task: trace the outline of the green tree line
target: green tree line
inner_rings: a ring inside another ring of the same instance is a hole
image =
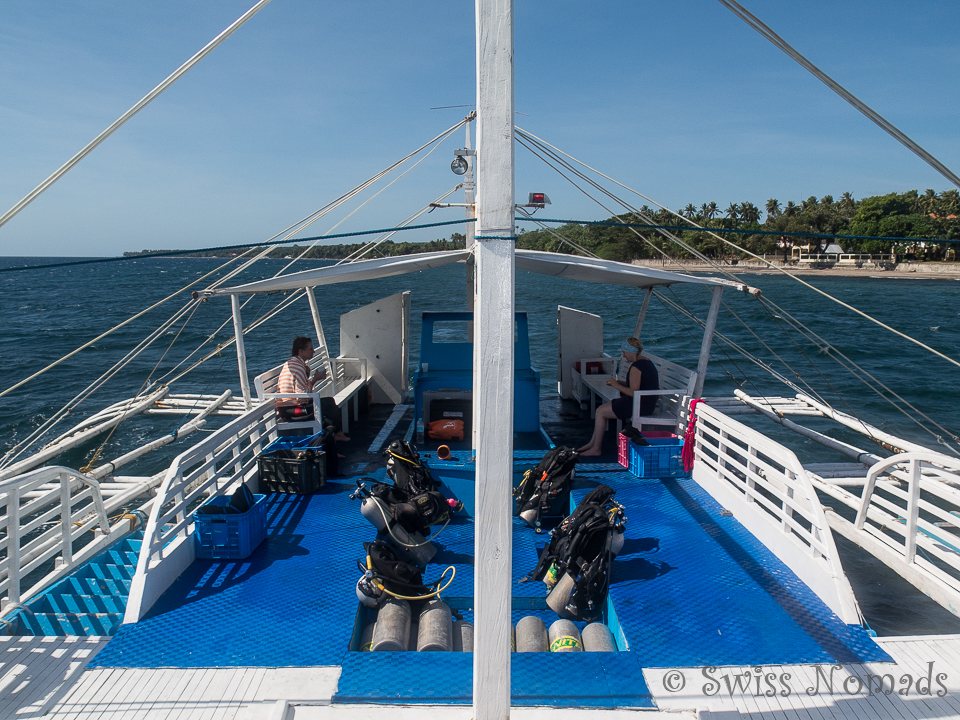
[[[902,238],[902,241],[842,238],[836,240],[846,253],[912,253],[920,239],[960,240],[960,192],[951,189],[938,194],[933,189],[921,194],[915,191],[856,199],[846,192],[838,200],[829,195],[817,199],[814,195],[799,203],[782,204],[775,198],[769,199],[762,210],[751,202],[733,203],[723,210],[714,202],[685,206],[678,214],[706,228],[748,231],[744,234],[720,234],[732,243],[759,255],[784,252],[784,245],[825,250],[829,240],[789,235],[799,233]],[[571,224],[554,229],[556,233],[606,259],[626,261],[662,257],[661,251],[673,257],[689,257],[690,253],[653,230]],[[741,253],[704,231],[692,229],[672,232],[707,257],[742,257]],[[518,248],[574,253],[573,248],[545,229],[520,234]],[[638,214],[627,214],[611,218],[607,222],[651,223],[668,226],[682,226],[685,222],[668,211],[644,206]],[[924,242],[926,257],[942,259],[951,243]]]
[[[960,240],[960,191],[949,190],[939,193],[931,189],[921,194],[915,190],[856,199],[848,192],[835,199],[830,194],[818,199],[814,195],[799,203],[769,199],[762,210],[751,202],[732,203],[722,211],[715,202],[686,205],[679,214],[705,228],[747,231],[743,234],[721,235],[733,243],[755,254],[773,254],[789,251],[785,246],[826,249],[828,240],[789,235],[793,233],[866,236],[903,239],[899,241],[843,238],[836,240],[846,253],[886,253],[913,254],[922,238],[926,259],[943,259],[950,244],[933,240]],[[690,253],[652,229],[632,229],[621,226],[586,225],[571,223],[552,230],[520,231],[517,248],[572,253],[576,249],[557,238],[557,234],[605,259],[624,261],[662,257],[662,252],[672,257],[690,257]],[[386,241],[367,251],[362,257],[370,258],[459,249],[465,247],[465,235],[454,232],[451,237],[424,242],[402,242]],[[358,244],[318,245],[308,249],[297,245],[276,247],[269,256],[275,258],[299,257],[305,250],[307,259],[340,259],[356,256],[366,245]],[[743,254],[703,230],[672,230],[686,243],[708,257],[740,258]],[[668,211],[644,206],[638,214],[627,214],[609,218],[606,222],[647,223],[681,227],[685,222]],[[190,254],[195,257],[230,256],[237,252],[211,250]],[[163,251],[126,252],[127,257]]]

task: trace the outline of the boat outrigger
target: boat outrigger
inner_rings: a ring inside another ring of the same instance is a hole
[[[196,305],[231,308],[241,397],[154,388],[92,416],[35,454],[0,469],[4,554],[0,563],[2,642],[0,717],[132,717],[306,717],[451,716],[501,720],[510,716],[633,713],[696,719],[718,712],[784,717],[933,717],[955,713],[960,634],[926,638],[878,638],[868,627],[841,562],[834,532],[862,547],[954,615],[960,616],[960,460],[884,432],[809,395],[703,397],[723,294],[755,298],[760,291],[736,279],[693,275],[562,253],[516,250],[512,2],[478,0],[478,111],[466,118],[466,249],[347,262],[229,286],[217,283],[194,293]],[[659,371],[658,408],[642,416],[637,393],[630,424],[652,441],[645,447],[612,430],[600,458],[578,461],[565,515],[598,486],[615,491],[624,538],[605,578],[609,588],[594,616],[566,625],[549,650],[522,653],[521,627],[551,627],[559,617],[540,582],[526,582],[560,517],[534,528],[514,515],[513,489],[547,451],[583,440],[597,403],[608,402],[619,359],[604,352],[603,318],[566,296],[557,302],[557,393],[545,393],[531,358],[527,314],[515,302],[516,271],[620,287],[639,307],[633,335],[640,336],[654,292],[670,286],[699,286],[710,293],[696,369],[646,353]],[[356,497],[358,482],[389,483],[383,452],[413,441],[443,495],[459,510],[428,538],[436,551],[422,571],[424,581],[450,575],[407,604],[405,625],[388,652],[370,651],[383,608],[358,597],[358,562],[378,533],[361,514]],[[307,365],[326,374],[311,394],[315,409],[331,397],[351,442],[342,446],[341,472],[310,493],[273,492],[258,463],[274,443],[322,436],[321,421],[281,418],[280,366],[261,370],[250,383],[241,297],[275,293],[308,299],[317,351]],[[466,264],[466,308],[422,313],[417,361],[412,365],[410,292],[392,294],[340,316],[339,356],[330,356],[316,296],[344,283],[431,272],[454,263]],[[139,413],[194,415],[175,433],[84,471],[47,463]],[[255,548],[202,558],[201,506],[225,507],[244,485],[255,496],[239,515],[262,512]],[[151,477],[119,476],[118,468],[187,435],[220,414],[229,419]],[[845,462],[807,463],[738,416],[766,417],[843,457]],[[827,417],[875,442],[873,452],[795,423],[790,417]],[[441,624],[474,630],[446,646],[422,638],[438,607]],[[418,437],[430,423],[453,417],[460,423],[456,441]],[[595,622],[607,645],[576,651]],[[470,149],[470,123],[476,123],[477,149]],[[419,639],[409,619],[421,611]]]

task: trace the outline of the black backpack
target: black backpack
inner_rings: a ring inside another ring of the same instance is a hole
[[[429,469],[422,461],[415,447],[405,441],[400,440],[392,442],[384,453],[387,457],[386,472],[394,484],[375,483],[369,492],[388,506],[391,516],[410,533],[419,532],[426,537],[430,532],[430,526],[447,521],[452,510],[458,510],[462,505],[453,507],[439,490],[439,484],[432,476]]]
[[[387,457],[386,471],[389,478],[394,482],[395,490],[403,495],[396,498],[401,501],[408,501],[411,497],[426,492],[438,490],[439,484],[432,476],[429,469],[422,461],[416,448],[408,442],[401,440],[396,440],[390,444],[383,453]]]
[[[415,566],[400,559],[393,547],[381,539],[363,544],[367,557],[366,563],[358,560],[358,566],[363,574],[357,585],[358,596],[365,605],[372,606],[383,599],[383,593],[378,584],[391,594],[409,597],[418,597],[432,592],[432,588],[424,585],[421,573]]]
[[[515,515],[521,517],[527,524],[541,532],[540,518],[548,516],[564,516],[568,511],[570,490],[575,474],[575,466],[579,458],[576,452],[565,446],[557,446],[548,451],[536,466],[526,471],[518,487],[514,489],[515,506]]]
[[[579,620],[592,620],[602,612],[609,586],[612,561],[622,545],[622,535],[626,520],[623,506],[614,500],[615,491],[608,486],[601,484],[586,495],[571,515],[564,519],[553,532],[550,541],[541,554],[537,566],[527,579],[543,580],[552,586],[568,574],[574,579],[573,589],[563,604],[564,615]]]
[[[389,505],[391,513],[396,522],[409,532],[419,532],[425,536],[429,535],[429,526],[444,522],[449,518],[451,507],[445,497],[439,491],[429,491],[412,496],[408,501]]]

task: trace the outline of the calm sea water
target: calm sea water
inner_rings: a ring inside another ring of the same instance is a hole
[[[784,328],[754,298],[727,290],[717,330],[793,380],[798,375],[837,409],[851,411],[883,429],[929,446],[937,444],[934,435],[899,410],[909,403],[930,418],[920,420],[936,434],[960,434],[960,396],[957,367],[868,322],[793,281],[780,276],[744,275],[744,279],[873,375],[874,379],[845,371],[830,354]],[[221,266],[223,259],[152,259],[0,274],[0,392],[143,309]],[[960,357],[960,282],[953,280],[815,277],[807,281],[952,357]],[[0,454],[5,453],[60,407],[82,391],[190,298],[186,292],[86,349],[45,374],[0,399]],[[558,303],[602,315],[607,352],[614,353],[623,338],[632,333],[643,294],[634,291],[519,272],[517,276],[517,308],[530,314],[532,363],[542,374],[542,393],[556,392],[556,320]],[[465,266],[456,265],[416,274],[316,289],[326,336],[334,356],[339,349],[338,320],[340,314],[396,292],[412,290],[412,367],[419,347],[419,312],[465,308]],[[108,404],[131,396],[150,378],[159,379],[212,334],[215,342],[225,342],[232,333],[228,299],[217,298],[201,304],[185,323],[179,322],[74,411],[69,420],[75,422]],[[245,338],[251,376],[286,359],[293,335],[313,333],[308,304],[304,299]],[[654,299],[642,333],[649,351],[689,367],[696,367],[701,330]],[[794,392],[721,343],[715,344],[704,395],[730,395],[737,386],[752,394],[790,395]],[[228,387],[240,396],[235,353],[231,347],[174,385],[174,393],[218,393]],[[102,456],[105,460],[172,430],[169,416],[134,418],[108,441]],[[804,462],[845,460],[758,417],[747,421],[791,445]],[[703,318],[710,298],[703,288],[680,287],[666,293]],[[186,445],[178,443],[124,470],[132,475],[156,472]],[[828,421],[804,418],[802,423],[871,450],[868,441]],[[267,312],[287,296],[279,294],[253,298],[244,309],[245,325]],[[264,261],[230,284],[273,275],[285,265],[283,260]],[[97,443],[67,454],[59,461],[71,467],[85,464]],[[882,383],[902,397],[892,405],[879,394]],[[36,262],[27,258],[0,258],[0,268]],[[191,289],[204,288],[221,273],[216,273]],[[299,270],[324,264],[316,261],[297,265]]]

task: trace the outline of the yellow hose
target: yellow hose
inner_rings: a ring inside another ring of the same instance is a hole
[[[448,566],[443,572],[440,577],[434,584],[438,585],[442,582],[448,571],[452,573],[446,584],[431,593],[419,596],[408,596],[402,595],[389,591],[379,579],[373,577],[373,583],[383,592],[397,599],[412,600],[417,600],[428,599],[434,597],[439,597],[439,594],[447,589],[455,577],[455,566]],[[367,557],[367,569],[372,571],[372,562],[369,554]]]

